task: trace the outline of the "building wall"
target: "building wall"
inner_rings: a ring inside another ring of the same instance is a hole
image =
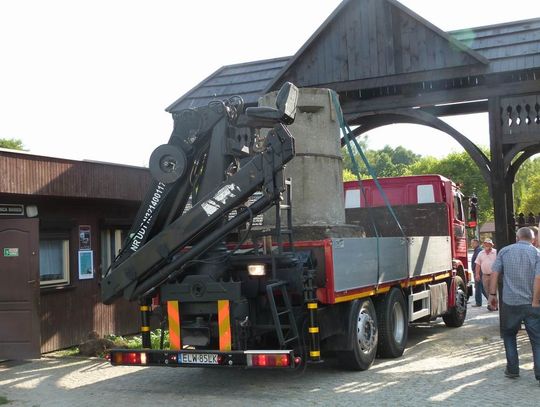
[[[0,155],[0,193],[27,195],[35,195],[97,199],[112,199],[136,201],[141,200],[150,182],[150,175],[148,170],[144,168],[112,164],[45,157],[19,152],[1,150]]]
[[[108,306],[101,303],[99,284],[102,270],[101,257],[101,229],[119,227],[128,230],[151,181],[149,170],[145,168],[106,163],[72,160],[40,156],[23,152],[0,149],[0,204],[20,204],[37,206],[40,225],[39,231],[40,237],[60,233],[62,240],[69,239],[69,284],[40,286],[39,307],[41,319],[41,352],[47,352],[79,344],[85,340],[90,331],[96,330],[100,335],[134,333],[139,331],[139,321],[138,304],[120,300]],[[89,279],[78,279],[79,225],[91,226],[91,247],[93,254],[94,277]],[[10,216],[3,216],[4,221]]]
[[[69,284],[50,287],[41,286],[40,304],[41,326],[41,352],[47,352],[79,344],[85,340],[89,332],[95,330],[101,335],[112,334],[126,334],[138,332],[139,324],[138,304],[120,300],[112,305],[101,304],[99,283],[101,279],[101,230],[110,227],[128,227],[138,210],[139,203],[131,201],[119,201],[88,199],[55,198],[40,196],[17,196],[0,193],[0,203],[6,204],[13,203],[37,206],[40,223],[40,235],[61,230],[69,232]],[[78,269],[79,225],[88,225],[91,229],[91,248],[93,252],[94,278],[79,280]]]

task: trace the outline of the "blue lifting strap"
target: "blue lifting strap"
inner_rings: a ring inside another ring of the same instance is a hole
[[[335,91],[330,90],[333,104],[336,111],[338,120],[346,145],[350,157],[352,162],[354,172],[356,176],[365,199],[365,193],[361,181],[359,168],[351,146],[351,140],[354,145],[374,182],[383,199],[383,200],[400,231],[403,237],[406,237],[402,227],[392,207],[384,190],[379,183],[376,173],[369,163],[361,147],[355,137],[348,137],[352,132],[345,120]],[[376,236],[380,236],[374,223],[373,225]]]

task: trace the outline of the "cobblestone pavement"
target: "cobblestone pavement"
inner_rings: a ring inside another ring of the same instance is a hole
[[[9,406],[131,406],[164,405],[200,406],[211,405],[228,406],[251,405],[334,405],[423,406],[428,405],[463,406],[480,404],[494,406],[539,406],[540,388],[534,379],[530,346],[525,332],[521,331],[518,339],[522,369],[520,379],[508,379],[503,376],[505,362],[503,346],[498,334],[498,313],[490,313],[484,308],[469,308],[468,319],[463,327],[455,329],[446,328],[442,322],[430,325],[412,327],[409,332],[409,343],[404,355],[397,359],[377,360],[370,370],[363,372],[342,371],[331,359],[324,364],[309,367],[305,372],[222,370],[196,368],[184,369],[128,367],[113,367],[99,359],[65,358],[44,357],[40,360],[23,363],[6,362],[0,365],[0,395],[10,400]]]

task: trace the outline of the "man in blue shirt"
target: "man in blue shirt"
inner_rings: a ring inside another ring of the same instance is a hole
[[[487,297],[486,293],[483,287],[481,274],[477,280],[475,270],[476,266],[475,262],[478,255],[482,250],[479,240],[475,238],[471,240],[471,246],[474,251],[471,258],[471,269],[475,276],[474,288],[475,292],[475,304],[471,305],[474,307],[482,307],[482,294]]]
[[[533,357],[535,378],[540,382],[540,253],[532,244],[534,237],[532,230],[526,226],[517,230],[517,242],[500,250],[495,261],[492,266],[493,275],[488,288],[489,302],[492,307],[497,307],[497,284],[499,273],[503,274],[503,286],[501,302],[501,332],[503,339],[506,353],[507,365],[505,372],[506,377],[513,378],[519,377],[519,362],[517,348],[516,337],[523,321],[531,343]]]

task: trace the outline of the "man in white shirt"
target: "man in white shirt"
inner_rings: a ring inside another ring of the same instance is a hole
[[[482,282],[484,287],[489,287],[491,286],[490,282],[492,277],[492,266],[496,259],[496,251],[493,247],[493,243],[491,239],[485,239],[483,243],[484,250],[481,251],[478,255],[475,262],[476,263],[475,274],[476,279],[480,279],[480,269],[482,272],[481,276]],[[496,311],[497,309],[488,304],[488,311]]]

